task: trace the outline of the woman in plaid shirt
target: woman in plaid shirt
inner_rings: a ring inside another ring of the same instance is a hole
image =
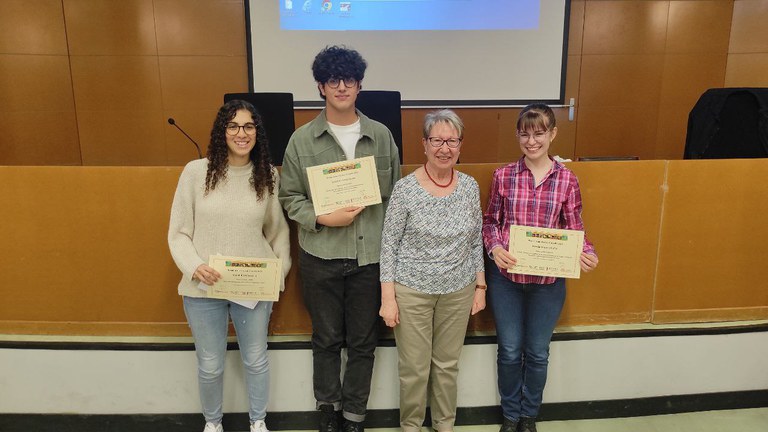
[[[550,341],[565,300],[565,281],[559,278],[508,273],[508,269],[516,264],[516,258],[509,253],[509,231],[511,225],[577,230],[584,231],[581,215],[581,197],[577,178],[569,169],[549,156],[548,150],[557,133],[555,117],[551,108],[544,104],[530,104],[521,111],[517,124],[517,135],[523,156],[516,162],[497,169],[494,173],[487,210],[483,217],[483,238],[486,249],[494,262],[487,270],[490,301],[496,322],[498,346],[498,384],[504,421],[499,432],[536,432],[535,419],[538,413],[546,380]],[[582,271],[589,272],[597,266],[598,260],[593,245],[585,236],[580,262]]]

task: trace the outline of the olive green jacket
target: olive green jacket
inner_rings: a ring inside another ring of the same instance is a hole
[[[284,156],[279,194],[279,200],[289,218],[297,222],[299,229],[298,237],[301,248],[311,255],[325,259],[357,259],[360,266],[379,262],[384,214],[395,183],[400,177],[399,155],[391,132],[382,124],[367,117],[359,111],[361,135],[355,147],[355,158],[374,156],[383,204],[368,206],[359,214],[351,225],[344,227],[328,227],[317,224],[306,172],[307,167],[346,160],[344,152],[330,129],[324,109],[315,119],[297,129],[290,139]]]

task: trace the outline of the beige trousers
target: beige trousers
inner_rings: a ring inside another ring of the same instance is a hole
[[[458,362],[462,350],[474,295],[475,282],[461,290],[448,294],[426,294],[396,283],[395,288],[396,300],[398,305],[400,322],[394,329],[398,353],[400,389],[400,424],[403,432],[415,432],[420,430],[425,417],[428,390],[432,421],[432,428],[439,432],[453,431],[456,413]]]

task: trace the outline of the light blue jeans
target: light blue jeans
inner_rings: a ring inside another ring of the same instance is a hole
[[[227,344],[228,323],[230,315],[235,328],[246,375],[246,382],[249,398],[249,412],[250,422],[265,419],[269,387],[269,369],[267,351],[267,337],[269,320],[272,309],[272,302],[259,302],[253,310],[222,299],[198,298],[184,296],[183,301],[185,313],[193,335],[197,357],[199,390],[203,413],[206,422],[220,423],[223,416],[222,408],[223,394],[223,376]]]

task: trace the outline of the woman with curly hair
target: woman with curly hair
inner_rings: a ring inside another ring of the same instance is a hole
[[[212,285],[222,276],[207,263],[212,254],[234,256],[276,258],[282,259],[283,280],[290,267],[289,242],[289,229],[276,195],[279,185],[278,173],[271,163],[261,117],[250,103],[234,99],[220,108],[213,126],[206,158],[189,162],[181,174],[171,210],[168,240],[173,259],[183,275],[178,287],[194,340],[198,363],[198,381],[203,414],[206,422],[204,432],[222,432],[223,371],[226,352],[228,325],[230,316],[234,325],[245,371],[249,402],[250,432],[268,432],[265,421],[269,384],[267,349],[267,330],[273,302],[260,301],[253,309],[225,299],[207,298],[206,285]]]

